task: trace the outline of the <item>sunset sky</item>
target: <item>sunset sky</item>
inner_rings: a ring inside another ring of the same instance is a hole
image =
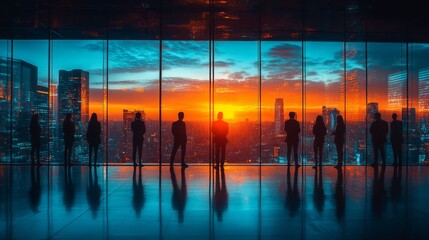
[[[362,111],[365,106],[365,44],[360,42],[346,44],[347,58],[343,61],[343,42],[304,42],[304,59],[301,42],[287,42],[263,41],[261,50],[262,70],[261,112],[263,121],[273,121],[274,117],[273,111],[275,98],[284,97],[285,111],[298,111],[298,118],[302,118],[302,108],[304,99],[308,118],[321,113],[321,106],[336,107],[343,112],[344,106],[341,83],[345,65],[348,72],[355,72],[355,90],[350,89],[353,84],[348,84],[346,97],[353,105],[347,104],[348,111]],[[51,53],[52,81],[57,85],[59,70],[81,69],[90,72],[90,111],[102,113],[103,101],[103,80],[109,79],[108,106],[110,120],[122,120],[122,110],[145,109],[147,119],[157,120],[159,108],[159,41],[122,41],[110,40],[107,45],[107,41],[89,40],[51,40]],[[163,41],[162,84],[162,116],[164,120],[174,120],[178,111],[185,111],[187,120],[208,121],[209,111],[209,43],[205,41]],[[215,112],[223,111],[227,121],[241,121],[247,118],[252,121],[259,120],[259,98],[258,41],[216,41],[215,46]],[[382,109],[387,103],[387,75],[406,70],[406,44],[396,43],[368,43],[368,102],[377,101]],[[48,40],[15,40],[13,44],[13,57],[26,61],[38,67],[39,85],[47,85],[48,73]],[[412,44],[413,70],[429,66],[423,59],[429,52],[429,45]],[[6,41],[0,41],[1,56],[7,55]],[[303,60],[306,83],[304,88],[305,98],[303,99],[302,73]],[[411,86],[411,92],[415,87]]]

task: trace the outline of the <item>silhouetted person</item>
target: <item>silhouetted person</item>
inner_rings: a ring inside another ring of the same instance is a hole
[[[65,120],[63,122],[63,126],[64,142],[65,146],[64,155],[64,164],[67,165],[71,165],[72,148],[75,140],[75,124],[72,120],[72,115],[71,113],[67,113]]]
[[[39,122],[39,115],[36,113],[32,115],[32,116],[29,128],[29,130],[31,137],[31,163],[33,166],[35,162],[34,156],[36,152],[37,164],[40,164],[40,158],[41,138],[41,128]]]
[[[143,166],[141,161],[142,157],[142,150],[144,139],[144,135],[146,131],[145,124],[143,120],[140,118],[142,117],[140,112],[135,113],[135,119],[131,124],[131,129],[133,133],[133,162],[134,166],[137,166],[136,156],[136,152],[138,148],[139,160],[139,166]]]
[[[314,187],[313,198],[316,209],[320,212],[323,212],[325,199],[323,186],[322,173],[322,168],[317,169],[317,167],[315,171],[314,183]]]
[[[300,128],[299,122],[295,119],[296,114],[294,113],[296,112],[289,112],[289,120],[285,121],[285,129],[286,135],[287,135],[285,140],[287,144],[287,157],[288,165],[290,165],[290,162],[292,147],[294,152],[295,166],[299,167],[300,166],[298,162],[298,148]]]
[[[325,141],[325,137],[327,130],[324,122],[322,116],[318,115],[316,119],[316,123],[314,124],[312,132],[314,136],[314,142],[313,146],[315,157],[315,166],[312,168],[316,168],[317,166],[318,161],[317,161],[319,156],[319,165],[322,166],[323,146]]]
[[[89,166],[91,166],[92,158],[92,153],[94,150],[94,165],[96,165],[97,161],[98,151],[99,145],[101,142],[101,137],[100,139],[101,131],[101,125],[99,121],[97,119],[97,115],[96,113],[92,113],[88,126],[87,133],[86,137],[89,145]]]
[[[342,167],[343,163],[344,152],[345,132],[345,126],[343,118],[341,115],[338,115],[336,119],[336,126],[335,131],[331,134],[334,135],[334,142],[336,146],[336,149],[338,160],[337,164],[334,167],[338,169]]]
[[[145,198],[144,195],[144,191],[142,181],[142,177],[141,168],[139,168],[138,176],[138,180],[137,177],[136,168],[134,168],[133,177],[133,206],[136,213],[136,216],[139,218],[141,216],[141,212],[143,208]]]
[[[335,187],[335,193],[336,211],[336,216],[339,220],[343,219],[343,218],[345,214],[345,196],[343,184],[343,175],[342,168],[337,168],[337,179]]]
[[[397,114],[393,112],[392,116],[392,120],[393,119],[390,124],[390,140],[392,145],[393,155],[394,159],[393,164],[395,167],[398,163],[398,159],[399,161],[399,165],[402,165],[402,150],[403,134],[402,121],[397,120]]]
[[[228,193],[225,178],[225,174],[223,169],[221,169],[219,175],[219,170],[216,170],[216,181],[215,192],[213,198],[213,207],[215,211],[217,214],[217,218],[219,222],[223,221],[223,213],[228,207]]]
[[[173,209],[177,210],[178,212],[178,219],[181,224],[184,220],[184,210],[186,205],[187,195],[186,179],[185,174],[185,168],[181,168],[181,187],[179,188],[174,170],[174,168],[170,168],[171,179],[173,187],[172,205]]]
[[[64,171],[64,192],[63,199],[64,205],[67,211],[69,212],[74,204],[75,196],[75,191],[73,181],[71,174],[71,168],[65,168]]]
[[[31,169],[31,187],[28,193],[30,205],[32,210],[36,213],[38,212],[38,208],[40,204],[41,192],[40,172],[39,168],[32,166]]]
[[[379,176],[378,172],[378,168],[374,168],[374,177],[373,186],[372,205],[372,209],[375,216],[380,217],[385,209],[387,200],[385,186],[384,188],[384,183],[385,165],[383,165],[381,169],[381,172]]]
[[[219,165],[222,169],[224,167],[225,159],[226,145],[228,141],[227,136],[229,132],[229,126],[227,122],[223,121],[223,112],[218,112],[217,117],[217,121],[212,122],[212,129],[214,141],[215,151],[215,158],[216,164],[214,168],[218,169]]]
[[[371,125],[369,130],[372,136],[372,140],[374,153],[374,162],[370,165],[374,167],[378,166],[378,155],[380,151],[380,153],[382,160],[382,165],[385,165],[386,163],[385,144],[387,140],[388,128],[388,123],[385,121],[381,119],[381,114],[377,112],[374,115],[375,120]]]
[[[98,169],[94,168],[94,178],[92,173],[92,169],[89,169],[89,179],[87,187],[87,200],[90,208],[92,212],[92,215],[94,219],[96,218],[96,214],[99,208],[101,201],[100,202],[101,196],[101,190],[100,185],[98,182],[97,170]]]
[[[184,117],[184,113],[179,111],[178,116],[178,120],[172,123],[172,133],[174,137],[174,141],[173,148],[171,153],[170,162],[170,167],[173,167],[176,153],[179,147],[181,147],[181,162],[182,168],[185,168],[189,166],[185,163],[186,150],[187,136],[186,129],[186,125],[184,121],[183,122]]]
[[[298,168],[295,168],[294,177],[294,181],[293,186],[292,188],[291,179],[290,168],[288,165],[287,172],[287,185],[286,202],[286,206],[289,210],[290,214],[291,217],[295,217],[300,207],[301,200],[300,199],[300,194],[298,188]]]

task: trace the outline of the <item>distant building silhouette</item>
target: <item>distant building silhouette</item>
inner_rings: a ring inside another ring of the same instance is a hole
[[[428,118],[429,116],[429,68],[423,68],[425,69],[420,69],[418,73],[418,98],[419,96],[418,102],[419,112],[420,116]]]
[[[394,110],[400,109],[404,106],[406,106],[407,94],[407,72],[405,71],[401,71],[396,73],[390,74],[388,76],[388,109],[391,110],[396,111]]]
[[[79,69],[69,71],[63,70],[59,71],[58,100],[58,115],[60,124],[63,121],[67,113],[72,113],[74,121],[76,125],[75,143],[74,146],[75,159],[78,158],[78,161],[85,162],[88,160],[88,147],[84,139],[85,131],[89,118],[89,73]]]
[[[274,112],[275,110],[274,123],[275,124],[274,131],[276,136],[280,135],[284,135],[284,131],[283,126],[285,120],[284,119],[284,105],[283,98],[276,98],[275,101]]]
[[[135,118],[135,113],[140,112],[142,117],[142,121],[146,120],[146,115],[144,111],[145,110],[138,110],[130,111],[126,109],[123,109],[123,118],[122,137],[122,141],[121,162],[125,163],[133,161],[131,156],[133,147],[132,138],[133,134],[131,128],[131,122],[133,122]]]
[[[379,112],[378,109],[378,102],[369,102],[368,104],[367,102],[366,116],[366,120],[370,123],[372,122],[374,118],[374,114],[378,112]]]

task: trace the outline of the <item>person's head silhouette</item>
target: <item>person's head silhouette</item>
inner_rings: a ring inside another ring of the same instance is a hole
[[[140,120],[141,118],[141,113],[139,112],[138,111],[135,115],[135,120]]]
[[[38,113],[34,113],[32,116],[31,122],[37,123],[39,119],[39,114]]]
[[[71,113],[67,113],[66,115],[66,119],[69,120],[71,120],[72,116],[72,114]]]
[[[223,118],[223,112],[218,112],[217,117],[218,120],[222,120]]]
[[[337,118],[337,124],[339,124],[343,125],[344,123],[343,117],[340,115],[338,115]]]
[[[295,112],[289,112],[289,117],[290,119],[294,119],[295,117]]]
[[[178,118],[179,120],[183,120],[184,118],[184,112],[179,112],[178,114]]]
[[[94,122],[97,121],[97,114],[96,113],[92,113],[91,117],[90,122]]]
[[[324,123],[323,118],[321,115],[318,115],[316,118],[316,124],[322,125]]]
[[[397,114],[395,113],[392,114],[392,119],[395,120],[397,119]]]
[[[381,114],[378,112],[374,114],[375,121],[376,120],[380,120],[381,118]]]

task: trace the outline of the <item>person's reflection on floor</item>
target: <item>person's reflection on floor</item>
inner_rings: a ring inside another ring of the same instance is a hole
[[[381,169],[381,173],[379,175],[378,170],[378,168],[374,168],[373,192],[372,199],[372,209],[375,216],[380,217],[382,214],[386,206],[386,192],[384,184],[384,178],[385,168],[387,168],[383,165]]]
[[[398,204],[401,200],[402,194],[401,180],[402,176],[402,166],[394,166],[394,169],[392,179],[391,192],[391,196],[393,205],[395,212],[397,209]]]
[[[335,194],[336,212],[336,216],[338,220],[344,219],[343,218],[345,214],[345,196],[343,182],[343,175],[342,168],[337,168],[337,179],[335,187]]]
[[[133,175],[133,207],[135,211],[137,219],[138,218],[140,218],[142,209],[143,209],[145,199],[143,186],[142,181],[142,172],[141,168],[138,168],[138,180],[137,177],[137,168],[134,168]]]
[[[71,167],[65,167],[64,170],[64,189],[63,202],[65,207],[68,212],[70,212],[72,207],[73,207],[75,198],[75,191],[73,181],[71,174]]]
[[[32,211],[36,213],[38,212],[38,208],[40,203],[41,193],[40,174],[40,172],[39,167],[35,167],[33,164],[31,167],[31,187],[28,193],[29,200]]]
[[[89,179],[87,187],[87,200],[90,208],[92,212],[92,215],[95,220],[96,216],[96,215],[100,205],[101,191],[100,185],[98,182],[97,170],[94,166],[94,168],[89,168]],[[94,171],[94,175],[93,177],[92,171]]]
[[[315,169],[314,187],[313,198],[316,209],[320,212],[323,212],[324,208],[324,203],[325,199],[323,186],[322,173],[322,168],[320,165],[320,167]]]
[[[223,221],[223,213],[228,207],[228,195],[225,177],[224,169],[222,167],[221,170],[216,169],[216,181],[215,192],[213,198],[213,207],[217,214],[217,219],[219,222]]]
[[[184,211],[186,203],[187,197],[186,177],[185,176],[185,168],[181,168],[181,187],[179,188],[174,170],[174,168],[170,168],[171,179],[173,187],[172,206],[174,210],[178,211],[178,219],[181,224],[184,220]]]
[[[300,194],[298,188],[298,168],[300,167],[295,167],[293,188],[291,182],[290,166],[288,166],[287,171],[287,185],[286,202],[286,206],[289,210],[290,215],[291,217],[295,217],[300,207],[301,200],[300,199]]]

